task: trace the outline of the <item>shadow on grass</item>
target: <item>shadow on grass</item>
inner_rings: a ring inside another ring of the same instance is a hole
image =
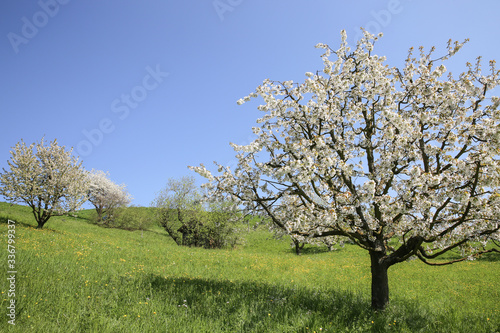
[[[194,278],[166,278],[155,275],[149,275],[146,280],[156,294],[170,294],[179,308],[184,309],[184,303],[194,316],[211,321],[217,321],[224,325],[226,329],[230,328],[237,331],[252,332],[279,331],[283,332],[294,331],[299,327],[327,327],[329,322],[341,323],[347,327],[352,326],[352,320],[367,318],[372,313],[367,304],[367,300],[347,292],[329,292],[299,288],[286,288],[282,286],[252,282],[236,282]]]
[[[396,317],[400,328],[404,331],[420,331],[433,328],[433,323],[442,324],[450,314],[445,312],[436,313],[418,303],[395,300],[386,311],[376,312],[371,309],[368,295],[362,296],[358,294],[334,289],[316,289],[243,281],[234,282],[199,278],[165,277],[151,274],[143,280],[152,292],[151,297],[159,299],[170,298],[166,301],[178,307],[179,311],[186,312],[187,318],[218,323],[226,331],[249,332],[312,332],[327,329],[336,332],[353,331],[386,332],[394,323]],[[452,327],[441,326],[436,332],[449,329],[457,331],[454,325],[462,323],[451,323]]]
[[[325,246],[308,246],[306,245],[301,251],[301,255],[311,255],[323,253],[328,253],[333,251],[331,250],[330,250]],[[295,254],[295,248],[293,248],[288,252],[291,252]],[[333,250],[334,251],[337,249]]]
[[[500,261],[500,252],[489,252],[491,253],[486,253],[482,255],[478,258],[475,260],[482,261],[492,262],[496,262]]]
[[[36,225],[24,222],[22,220],[5,216],[0,216],[0,224],[8,224],[8,220],[14,221],[16,226],[22,226],[29,229],[37,230],[42,231],[48,233],[55,233],[62,234],[63,232],[64,231],[55,230],[45,226],[44,228],[40,229],[38,229]]]
[[[479,262],[483,261],[490,262],[496,262],[500,261],[500,252],[489,252],[490,253],[485,253],[481,255],[474,258],[474,261],[478,261]],[[463,257],[460,253],[456,252],[449,252],[442,256],[441,256],[437,258],[443,260],[443,262],[448,261],[455,260],[459,260],[463,258]],[[496,248],[498,250],[496,251],[500,251],[500,249]]]
[[[26,223],[21,220],[7,216],[3,215],[1,216],[0,217],[0,224],[8,224],[9,219],[10,220],[15,222],[15,225],[21,225],[25,227],[28,227],[35,228],[32,224]]]

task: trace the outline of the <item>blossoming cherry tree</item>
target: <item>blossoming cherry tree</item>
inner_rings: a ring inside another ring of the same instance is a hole
[[[209,180],[207,186],[214,195],[231,195],[251,210],[265,212],[276,225],[291,234],[308,239],[331,236],[348,239],[367,251],[371,259],[372,291],[372,308],[384,310],[389,300],[388,268],[413,256],[430,265],[442,265],[467,259],[497,249],[485,247],[489,241],[499,239],[500,217],[500,99],[490,93],[499,84],[499,74],[494,61],[490,61],[487,75],[482,73],[480,57],[474,64],[467,63],[467,70],[457,76],[448,73],[443,62],[453,56],[465,44],[449,41],[444,56],[436,57],[434,48],[427,52],[410,49],[403,68],[397,69],[384,64],[386,59],[373,53],[374,46],[379,37],[366,32],[353,50],[348,45],[344,30],[340,47],[336,51],[323,43],[315,46],[322,50],[323,69],[315,73],[308,72],[303,83],[266,81],[250,95],[240,100],[238,105],[260,96],[265,102],[257,108],[264,113],[253,130],[257,137],[250,145],[232,145],[237,153],[238,163],[235,169],[218,165],[219,175],[214,175],[203,165],[191,168]],[[443,262],[439,257],[449,251],[457,252],[461,258]]]

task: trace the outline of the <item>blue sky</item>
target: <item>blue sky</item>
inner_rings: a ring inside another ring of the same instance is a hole
[[[72,148],[83,159],[85,168],[109,171],[114,182],[126,184],[137,205],[148,205],[170,177],[196,176],[200,184],[204,181],[188,169],[188,165],[211,164],[214,160],[225,165],[234,164],[234,152],[228,143],[247,144],[252,138],[251,128],[260,114],[257,101],[238,106],[236,101],[252,92],[265,79],[302,81],[306,72],[321,69],[320,51],[313,46],[321,41],[336,48],[340,41],[340,30],[345,28],[353,45],[362,26],[374,33],[383,32],[385,37],[376,45],[375,53],[387,56],[389,66],[401,66],[410,46],[434,46],[443,51],[449,38],[470,41],[447,67],[455,73],[465,69],[464,63],[483,55],[486,64],[489,59],[500,60],[500,46],[498,42],[500,1],[473,1],[360,0],[356,1],[242,0],[150,1],[114,0],[105,1],[87,0],[5,0],[0,3],[0,72],[2,76],[0,83],[1,128],[0,133],[0,168],[6,168],[10,148],[22,139],[28,144],[40,140],[44,135],[48,141],[57,138],[60,144]]]

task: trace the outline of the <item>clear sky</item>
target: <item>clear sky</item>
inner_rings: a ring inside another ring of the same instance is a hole
[[[375,46],[375,53],[387,56],[389,66],[401,66],[410,46],[435,46],[443,52],[449,38],[470,41],[447,67],[456,73],[465,69],[464,63],[483,55],[486,66],[489,59],[500,61],[500,0],[470,1],[365,0],[349,1],[317,0],[194,0],[190,1],[130,0],[2,0],[0,4],[0,108],[0,168],[6,168],[10,148],[22,139],[29,144],[44,137],[50,141],[57,137],[59,144],[71,147],[83,159],[85,168],[109,171],[113,181],[126,184],[137,205],[148,205],[170,177],[196,176],[200,184],[204,181],[186,167],[203,163],[208,166],[215,160],[225,165],[235,164],[234,152],[228,143],[248,144],[252,138],[251,128],[261,114],[256,109],[261,100],[238,106],[236,101],[252,92],[265,79],[303,81],[305,72],[322,69],[321,51],[313,47],[319,42],[339,47],[341,29],[347,29],[348,39],[353,45],[362,26],[373,33],[383,32],[385,37]]]

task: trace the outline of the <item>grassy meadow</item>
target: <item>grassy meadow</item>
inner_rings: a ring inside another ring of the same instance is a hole
[[[1,332],[351,332],[500,332],[500,255],[492,254],[478,260],[431,268],[416,260],[394,265],[389,271],[391,302],[387,310],[381,313],[370,310],[370,270],[368,253],[350,244],[330,252],[325,248],[306,246],[303,255],[296,257],[287,240],[276,240],[263,226],[255,230],[242,226],[243,243],[233,250],[211,250],[177,246],[159,226],[143,232],[103,228],[88,222],[89,211],[80,212],[77,217],[52,217],[42,230],[35,229],[36,224],[28,207],[0,203],[1,265]],[[7,308],[10,304],[7,256],[8,219],[15,221],[15,289],[16,313],[15,326],[8,323]]]

